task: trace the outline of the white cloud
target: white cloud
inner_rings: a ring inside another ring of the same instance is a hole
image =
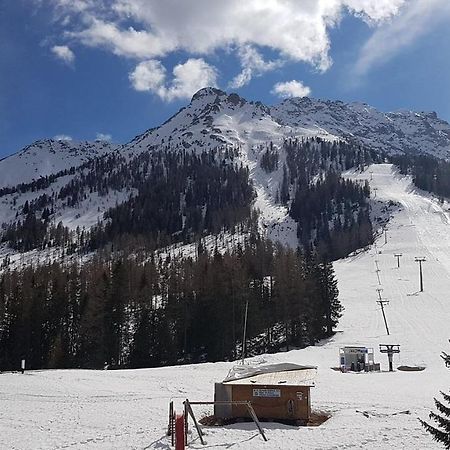
[[[69,32],[68,36],[79,40],[83,44],[90,47],[100,47],[110,51],[119,56],[141,59],[157,56],[161,56],[175,50],[173,43],[168,40],[166,41],[153,33],[142,30],[137,30],[132,27],[126,29],[122,29],[114,23],[110,23],[94,18],[90,17],[90,24],[85,30]]]
[[[215,68],[207,63],[202,59],[189,58],[185,63],[176,65],[173,70],[173,75],[172,80],[167,81],[166,70],[159,60],[150,60],[142,62],[128,75],[134,89],[140,91],[146,91],[151,92],[157,95],[162,99],[168,101],[184,98],[190,98],[195,92],[204,87],[217,85],[217,72]]]
[[[241,62],[242,70],[230,83],[230,88],[239,88],[249,83],[254,76],[258,76],[282,66],[283,62],[281,60],[277,61],[265,61],[260,53],[254,48],[248,45],[245,45],[238,50],[238,55]]]
[[[373,67],[385,63],[393,58],[402,50],[411,45],[428,32],[433,29],[433,25],[439,22],[450,19],[450,2],[447,0],[411,0],[401,13],[389,23],[376,30],[362,48],[355,66],[355,71],[357,76],[365,75]]]
[[[307,86],[305,86],[301,81],[293,80],[292,81],[276,83],[273,88],[272,93],[273,94],[283,98],[298,97],[303,97],[311,95],[311,89]]]
[[[57,141],[71,141],[73,140],[71,136],[62,134],[60,134],[53,137],[53,139]]]
[[[376,23],[396,15],[400,12],[400,8],[406,3],[405,0],[344,0],[343,3],[349,10],[354,12],[357,15],[361,15],[364,19],[370,23]]]
[[[129,78],[135,90],[140,91],[155,91],[164,86],[166,75],[166,70],[163,66],[160,61],[154,60],[150,60],[139,63],[133,71],[129,74]]]
[[[96,134],[96,141],[103,141],[110,142],[112,140],[112,136],[111,134],[97,133]]]
[[[63,45],[56,45],[51,48],[52,53],[59,59],[63,61],[65,63],[69,65],[73,64],[73,63],[75,59],[75,55],[71,49],[67,46]]]
[[[251,77],[264,72],[257,55],[251,53],[256,48],[268,48],[277,54],[279,58],[305,62],[322,71],[327,70],[331,64],[330,53],[329,30],[337,25],[346,12],[362,17],[365,21],[377,24],[394,16],[406,0],[253,0],[229,0],[225,2],[206,0],[75,0],[45,0],[54,5],[61,18],[71,14],[76,19],[69,22],[66,36],[88,46],[103,48],[120,56],[134,58],[141,61],[163,57],[180,50],[196,56],[207,56],[220,49],[235,48],[241,53],[242,73],[232,81],[236,85],[245,84]]]
[[[188,98],[190,97],[201,88],[209,86],[217,86],[217,72],[215,68],[207,63],[202,59],[196,59],[192,58],[187,60],[184,64],[179,64],[173,68],[173,73],[174,77],[170,85],[166,90],[165,96],[168,101],[178,98]]]

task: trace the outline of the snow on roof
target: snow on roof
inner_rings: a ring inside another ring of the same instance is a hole
[[[274,364],[254,367],[250,366],[235,366],[232,368],[223,382],[229,384],[247,384],[270,385],[291,385],[313,386],[317,368],[316,366],[306,366],[288,363]]]

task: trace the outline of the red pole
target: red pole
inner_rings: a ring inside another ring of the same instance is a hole
[[[176,415],[175,424],[175,450],[185,450],[185,434],[184,419],[184,415]]]

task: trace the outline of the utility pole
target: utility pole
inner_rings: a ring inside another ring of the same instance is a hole
[[[377,277],[378,281],[378,284],[381,285],[380,275],[378,274],[382,271],[381,270],[377,268],[375,272],[376,272]]]
[[[376,269],[375,271],[377,276],[379,286],[380,285],[381,285],[380,275],[378,274],[382,271],[381,270],[379,267],[378,262],[380,262],[376,259],[375,261]]]
[[[387,227],[383,227],[384,234],[385,240],[385,242],[383,243],[387,244]]]
[[[372,170],[368,173],[370,173],[370,181],[374,180],[373,179],[373,171]]]
[[[415,262],[417,262],[419,263],[420,279],[420,292],[423,292],[423,278],[422,267],[422,263],[426,261],[426,258],[424,257],[415,257]]]
[[[397,268],[400,268],[400,257],[403,255],[400,253],[398,254],[394,254],[394,257],[398,258],[397,259]]]
[[[376,288],[377,291],[379,299],[377,302],[380,305],[383,316],[384,321],[387,333],[387,335],[391,335],[390,334],[385,313],[384,309],[384,305],[387,304],[389,304],[389,301],[385,300],[382,299],[381,294],[381,293],[383,289],[379,288]]]

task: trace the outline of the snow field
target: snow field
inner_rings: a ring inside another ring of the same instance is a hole
[[[340,298],[345,310],[335,337],[315,347],[253,358],[254,363],[289,362],[318,365],[316,385],[311,394],[313,409],[330,413],[332,417],[320,427],[292,427],[274,423],[264,425],[269,442],[264,442],[251,422],[219,428],[206,428],[206,447],[202,446],[193,432],[189,437],[190,448],[284,449],[436,449],[440,448],[422,428],[417,417],[426,418],[440,389],[449,390],[450,374],[439,356],[440,352],[448,349],[450,314],[450,237],[447,204],[441,205],[429,195],[416,190],[408,177],[399,176],[390,164],[373,165],[367,172],[350,174],[352,178],[370,179],[369,171],[373,171],[372,187],[377,187],[377,199],[398,201],[402,207],[388,223],[386,245],[382,234],[369,250],[334,263],[340,291]],[[24,375],[7,373],[0,374],[0,449],[168,449],[170,443],[166,435],[168,402],[173,398],[178,407],[185,398],[195,401],[207,401],[213,398],[214,382],[223,380],[232,364],[223,362],[165,368],[115,371],[64,370],[32,371]],[[330,369],[339,365],[338,352],[341,346],[358,344],[375,348],[375,360],[382,365],[382,373],[343,374]],[[427,367],[423,372],[387,372],[387,357],[378,352],[379,343],[400,343],[401,354],[394,359],[394,365],[422,365]],[[392,336],[386,336],[383,319],[376,301],[378,287],[383,288],[382,296],[390,301],[385,310]],[[419,292],[419,272],[414,256],[425,256],[427,260],[424,264],[424,292]],[[398,270],[394,253],[403,253]],[[375,272],[376,260],[380,269],[380,286]],[[201,416],[202,407],[194,410]]]

